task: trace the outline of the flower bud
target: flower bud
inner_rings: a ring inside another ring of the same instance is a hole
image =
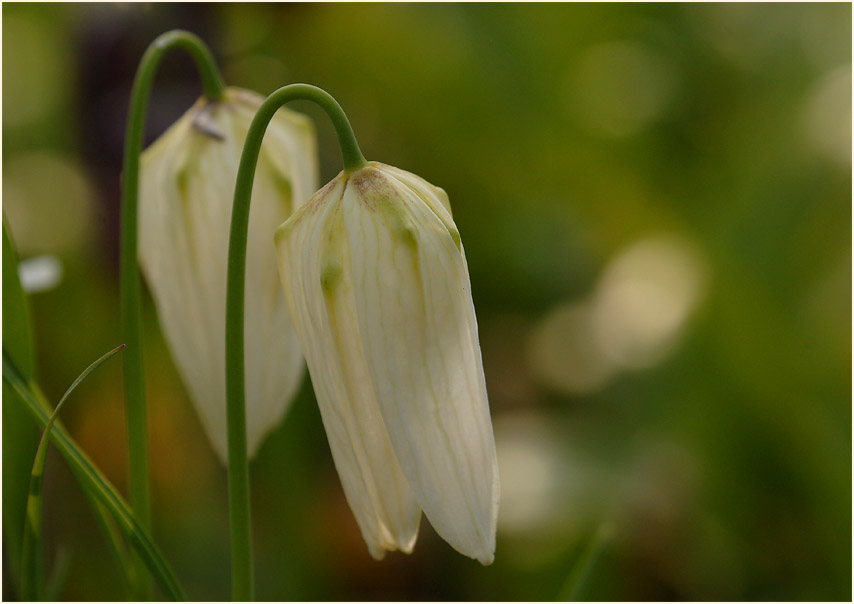
[[[228,88],[222,101],[212,103],[202,99],[141,155],[138,258],[155,302],[164,336],[213,448],[225,464],[228,458],[225,393],[225,319],[226,273],[231,215],[237,170],[247,130],[264,97],[245,90]],[[272,236],[275,228],[315,191],[317,182],[316,143],[313,126],[307,117],[282,108],[271,121],[258,160],[249,225],[245,295],[245,354],[247,439],[249,454],[253,455],[266,433],[280,421],[302,378],[302,356],[279,285]]]
[[[489,565],[493,559],[499,490],[496,457],[466,259],[444,191],[405,171],[373,162],[350,174],[342,173],[317,193],[275,232],[279,263],[287,303],[306,358],[334,460],[346,495],[371,554],[380,559],[386,550],[412,551],[417,534],[422,509],[439,535],[460,552]]]

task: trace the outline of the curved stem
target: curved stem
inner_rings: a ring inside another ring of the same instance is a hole
[[[227,272],[226,315],[226,394],[228,438],[228,478],[232,555],[232,592],[234,601],[251,600],[253,593],[251,528],[245,406],[244,309],[246,256],[249,210],[255,171],[262,142],[268,125],[277,110],[288,101],[299,99],[310,100],[320,105],[332,120],[341,147],[345,173],[353,172],[367,163],[360,150],[346,115],[333,97],[319,88],[305,84],[293,84],[279,89],[270,95],[259,108],[248,130],[241,157],[236,181],[231,223]]]
[[[146,110],[156,71],[164,55],[173,48],[181,48],[190,53],[199,70],[206,95],[213,100],[221,100],[225,88],[211,52],[197,36],[186,31],[174,30],[161,35],[151,43],[142,57],[135,77],[130,103],[125,142],[122,189],[120,272],[121,321],[124,341],[127,345],[124,361],[125,390],[130,466],[130,498],[133,510],[142,527],[150,530],[151,520],[147,450],[148,437],[144,383],[141,326],[141,290],[137,259],[137,221],[139,160],[142,148]],[[136,594],[138,600],[150,593],[150,588],[141,586],[142,593]]]

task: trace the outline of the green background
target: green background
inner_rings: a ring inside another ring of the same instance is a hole
[[[371,560],[342,494],[308,378],[284,423],[269,436],[251,467],[258,599],[551,600],[558,597],[584,545],[604,522],[616,531],[580,595],[583,599],[850,600],[851,596],[851,6],[833,5],[428,5],[47,5],[3,5],[3,208],[23,259],[54,253],[65,267],[59,286],[31,296],[41,385],[54,403],[83,367],[120,342],[118,295],[118,194],[124,124],[133,73],[146,44],[164,30],[182,26],[204,37],[221,63],[226,82],[265,93],[300,80],[327,88],[346,109],[366,157],[407,169],[447,190],[467,253],[495,430],[502,489],[496,562],[486,568],[453,552],[424,521],[415,553]],[[225,473],[211,452],[166,348],[147,294],[145,329],[155,536],[192,599],[224,599],[230,591]],[[79,490],[58,455],[50,457],[44,484],[48,564],[67,561],[70,575],[60,596],[76,600],[122,599],[122,582]],[[112,481],[126,489],[126,448],[120,363],[113,361],[88,378],[62,413],[67,427]],[[159,72],[149,116],[147,143],[164,131],[201,93],[190,59],[176,53]],[[292,104],[316,119],[324,183],[340,170],[340,157],[327,118],[307,104]],[[4,574],[3,599],[16,597]]]

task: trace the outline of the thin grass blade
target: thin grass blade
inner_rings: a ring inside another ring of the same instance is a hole
[[[39,597],[38,564],[37,548],[41,538],[41,518],[43,477],[47,454],[50,433],[62,407],[70,395],[78,385],[96,369],[119,351],[126,347],[122,344],[103,355],[84,370],[66,391],[60,400],[48,421],[37,449],[35,459],[30,477],[30,483],[26,509],[26,526],[24,530],[22,552],[22,576],[21,587],[24,600],[34,600]]]
[[[89,503],[96,521],[107,542],[108,547],[119,565],[120,578],[126,594],[130,594],[132,589],[134,568],[133,562],[126,548],[120,533],[113,520],[104,506],[95,499],[91,492],[82,489]]]
[[[166,598],[174,600],[185,600],[184,593],[173,571],[149,536],[140,526],[127,503],[118,492],[65,430],[59,422],[52,429],[50,437],[60,452],[75,472],[75,476],[81,480],[81,486],[89,491],[111,514],[151,573]],[[20,372],[4,350],[2,370],[3,379],[23,400],[31,414],[41,426],[46,426],[50,419],[50,410],[42,395],[23,379]]]
[[[611,542],[615,534],[615,528],[612,523],[606,522],[599,527],[577,559],[555,601],[578,601],[596,564]]]
[[[43,593],[45,602],[54,602],[59,601],[60,596],[67,580],[71,566],[72,555],[68,549],[61,547],[57,550],[56,558],[51,572],[47,578],[46,584]]]
[[[35,455],[37,444],[37,432],[23,404],[19,403],[13,390],[4,384],[2,402],[2,495],[3,553],[5,571],[9,572],[16,597],[23,597],[20,582],[22,571],[22,546],[31,465]],[[28,300],[21,286],[18,271],[18,259],[12,235],[4,214],[2,242],[2,337],[4,348],[15,361],[25,379],[31,379],[34,369],[34,349]]]

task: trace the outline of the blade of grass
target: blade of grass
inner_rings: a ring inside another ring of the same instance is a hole
[[[122,535],[108,510],[96,499],[92,492],[83,487],[86,479],[81,476],[82,470],[72,465],[69,468],[72,473],[89,505],[97,524],[104,535],[110,550],[118,563],[121,574],[122,583],[129,595],[132,591],[134,584],[134,574],[138,572],[137,567],[131,557],[129,552],[125,546]],[[39,400],[46,401],[46,396],[42,393],[37,383],[31,383],[31,387]],[[49,596],[46,588],[44,601],[55,601],[59,598]],[[21,404],[22,408],[26,409],[26,404]]]
[[[72,557],[70,552],[64,548],[60,547],[57,552],[56,559],[53,569],[48,578],[44,590],[44,601],[49,602],[54,602],[59,601],[59,597],[67,579],[71,565],[71,561]]]
[[[184,600],[184,594],[173,571],[147,533],[139,524],[127,503],[118,492],[64,429],[61,424],[57,424],[51,432],[51,440],[81,480],[81,486],[90,491],[93,495],[110,513],[125,533],[131,545],[143,561],[167,598],[174,600]],[[31,414],[42,427],[46,425],[50,418],[49,408],[46,402],[22,377],[20,372],[4,350],[2,370],[3,380],[13,388],[23,400]]]
[[[612,523],[606,522],[600,526],[591,538],[571,569],[570,573],[560,591],[555,601],[577,601],[591,574],[592,570],[615,535],[615,528]]]
[[[25,525],[26,505],[31,465],[37,446],[37,432],[23,404],[20,404],[15,393],[4,384],[2,402],[2,508],[3,558],[17,598],[21,598],[22,551],[23,529]],[[4,214],[3,218],[2,249],[2,337],[4,347],[15,361],[26,379],[31,379],[34,371],[34,350],[28,298],[21,287],[18,271],[18,260],[13,237]]]
[[[28,380],[34,374],[35,360],[29,303],[20,283],[18,268],[18,257],[11,231],[3,213],[2,254],[3,315],[2,319],[4,347]]]
[[[30,601],[39,598],[39,583],[37,573],[37,547],[41,539],[42,493],[44,471],[47,455],[50,433],[62,407],[70,395],[81,382],[96,369],[119,351],[125,348],[125,344],[121,344],[105,354],[87,367],[77,378],[66,391],[55,408],[46,425],[37,449],[35,459],[30,477],[29,490],[26,508],[26,525],[24,530],[22,552],[22,575],[21,586],[23,598]]]
[[[69,467],[89,505],[97,524],[105,536],[109,549],[113,552],[121,571],[122,582],[128,592],[132,592],[134,584],[134,574],[138,572],[137,567],[131,558],[130,553],[125,546],[122,536],[111,514],[95,497],[92,492],[83,487],[86,479],[82,476],[82,470],[71,464]],[[46,402],[47,398],[36,383],[32,381],[30,385],[38,400]],[[45,601],[54,601],[58,599],[48,597],[46,589]],[[18,396],[5,382],[4,385],[10,390],[18,400]],[[27,410],[25,402],[21,401],[21,409]]]
[[[97,501],[89,491],[82,489],[93,512],[94,518],[105,538],[109,549],[118,563],[122,585],[125,590],[126,595],[131,593],[133,582],[132,576],[135,569],[133,562],[124,545],[121,535],[104,506]]]

